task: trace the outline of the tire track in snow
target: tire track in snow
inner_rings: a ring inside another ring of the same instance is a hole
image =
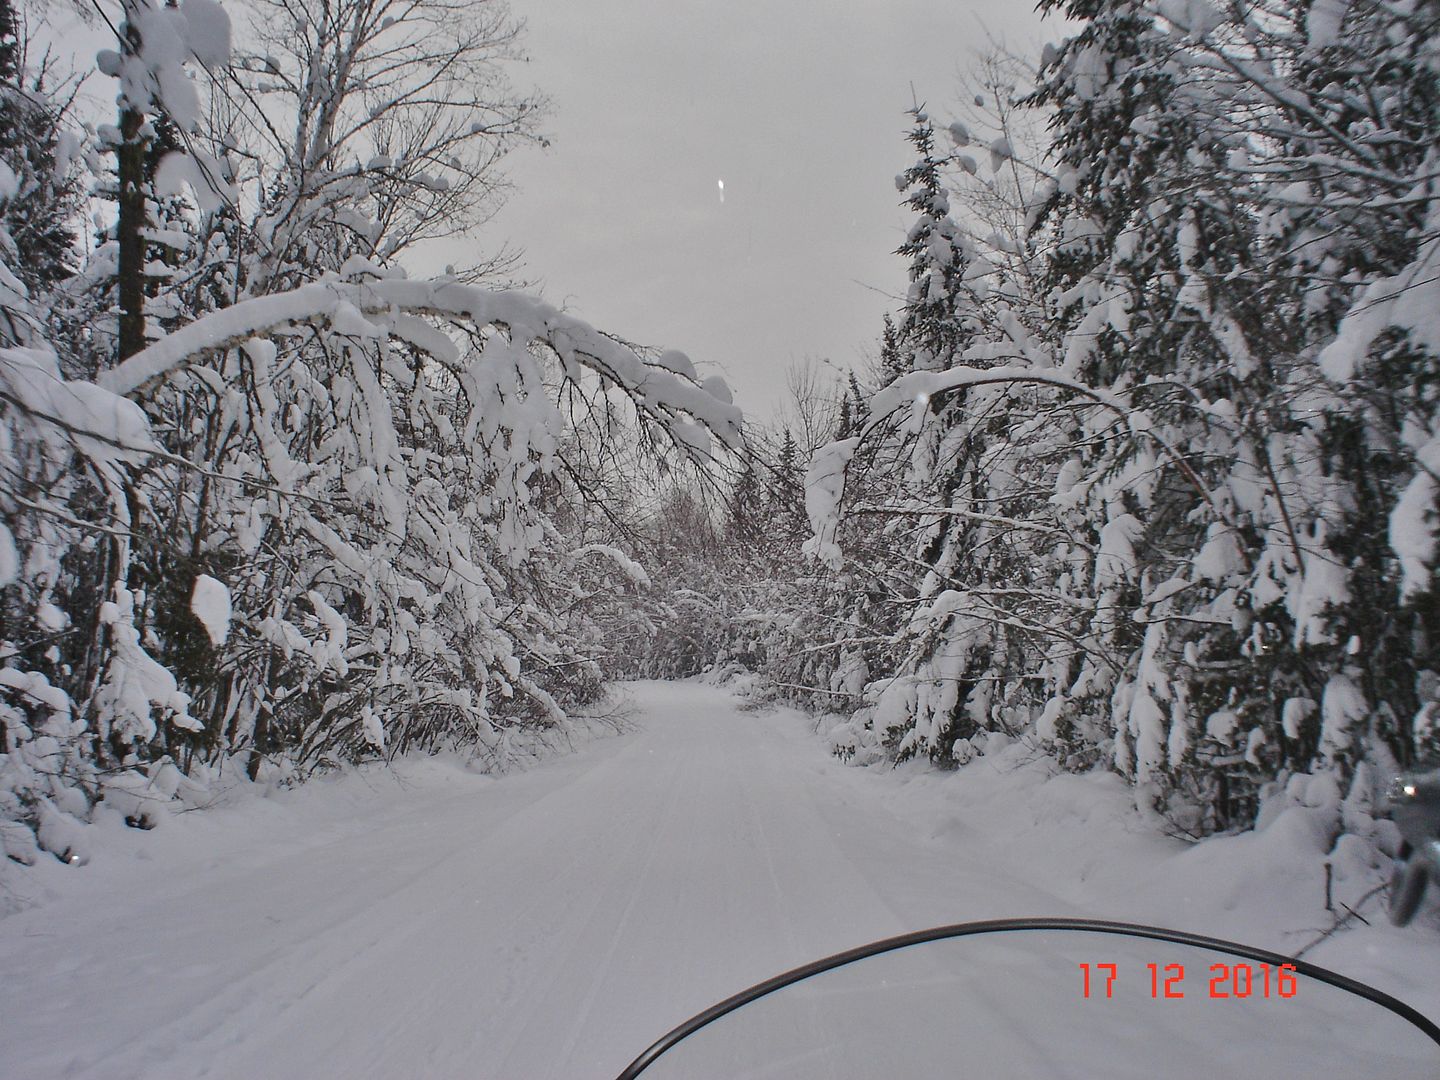
[[[373,933],[357,947],[353,940],[360,929],[403,925],[406,913],[419,909],[438,872],[455,862],[454,840],[436,849],[421,842],[436,831],[425,810],[405,815],[416,820],[386,823],[386,844],[380,846],[369,831],[343,836],[329,846],[291,846],[242,870],[190,878],[196,884],[164,895],[150,913],[161,923],[184,923],[187,916],[231,903],[233,918],[196,928],[205,940],[196,952],[202,957],[222,952],[225,978],[189,995],[166,995],[164,986],[146,986],[161,999],[130,1022],[111,1026],[102,1032],[99,1044],[54,1064],[78,1080],[210,1075],[212,1064],[169,1072],[167,1063],[188,1045],[209,1040],[230,1046],[271,1025],[323,984],[362,964],[386,939]],[[153,934],[126,934],[134,915],[105,911],[95,929],[111,962],[138,988],[173,968],[174,957],[155,948]],[[503,830],[514,818],[534,816],[569,789],[566,783],[513,805],[496,806],[495,818],[474,824],[457,816],[473,799],[446,797],[427,808],[456,815],[450,831],[468,834],[473,827],[483,836]],[[244,911],[232,908],[246,881],[265,878],[274,896]],[[329,882],[342,882],[375,855],[382,846],[377,873],[365,875],[364,888],[335,888]],[[311,889],[312,910],[298,909],[285,884],[293,881]],[[237,937],[261,942],[257,949],[234,948]],[[100,1004],[91,1000],[82,1004],[84,1011],[98,1011]],[[60,1047],[70,1040],[57,1034],[52,1043]],[[278,910],[282,915],[260,914],[259,908]],[[604,768],[609,753],[591,768]],[[395,912],[391,918],[377,918],[386,910]],[[324,870],[316,890],[317,866]],[[213,1067],[225,1070],[223,1057]]]
[[[616,955],[645,887],[649,884],[650,874],[660,847],[660,832],[651,831],[638,874],[629,877],[631,889],[618,918],[610,928],[610,942],[604,953],[599,966],[589,980],[590,985],[576,1016],[576,1021],[563,1045],[560,1056],[567,1061],[571,1059],[581,1036],[592,1016],[598,996],[613,966]],[[658,815],[661,820],[670,820],[677,799],[682,773],[678,767],[672,767],[672,775]]]

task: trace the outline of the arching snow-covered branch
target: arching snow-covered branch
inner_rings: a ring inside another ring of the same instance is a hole
[[[423,348],[421,337],[401,322],[405,316],[428,315],[459,320],[477,326],[504,327],[513,343],[541,342],[553,350],[569,376],[577,378],[584,367],[623,389],[643,412],[664,423],[682,420],[682,413],[702,425],[726,446],[740,446],[741,411],[728,401],[723,383],[712,376],[702,384],[682,373],[673,353],[665,364],[645,362],[633,349],[534,297],[514,291],[494,291],[453,282],[434,282],[396,278],[365,282],[328,280],[249,300],[212,313],[163,338],[101,376],[99,384],[114,393],[128,396],[203,358],[283,328],[306,324],[327,324],[340,333],[379,338],[393,334]],[[689,446],[696,443],[694,432],[681,428],[681,437]]]

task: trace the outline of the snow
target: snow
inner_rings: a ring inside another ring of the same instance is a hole
[[[1310,48],[1317,51],[1335,44],[1338,38],[1343,21],[1350,4],[1350,0],[1315,0],[1306,16],[1305,25]]]
[[[641,588],[650,588],[652,584],[651,579],[643,567],[617,548],[610,545],[594,543],[585,545],[574,552],[570,558],[577,563],[588,555],[594,554],[599,555],[613,563],[632,583]]]
[[[184,0],[182,9],[186,22],[186,39],[192,54],[202,65],[212,69],[229,63],[231,54],[231,26],[228,15],[216,0]]]
[[[123,50],[96,57],[148,138],[163,111],[185,136],[152,172],[159,226],[144,235],[179,258],[149,257],[151,346],[112,366],[114,312],[97,286],[113,274],[118,241],[104,241],[52,295],[43,266],[1,271],[0,431],[11,486],[0,515],[0,585],[16,610],[0,652],[0,839],[0,889],[0,910],[37,904],[0,928],[0,1060],[3,1075],[554,1074],[613,1070],[658,1028],[778,966],[914,924],[1031,910],[1129,915],[1298,949],[1353,904],[1371,913],[1398,837],[1373,811],[1380,775],[1433,751],[1440,699],[1424,636],[1440,559],[1440,428],[1428,382],[1440,351],[1440,212],[1420,158],[1436,141],[1408,120],[1436,41],[1399,5],[1312,0],[1280,21],[1216,0],[1099,4],[1086,33],[1042,54],[1045,87],[985,85],[994,116],[948,126],[951,144],[896,179],[917,210],[907,305],[868,409],[861,388],[809,466],[804,499],[821,568],[721,549],[680,589],[663,554],[652,583],[618,514],[560,511],[582,489],[607,502],[629,429],[664,455],[642,480],[669,482],[672,453],[719,476],[746,444],[729,387],[680,352],[634,348],[524,294],[405,277],[406,216],[448,229],[445,178],[413,170],[457,157],[387,145],[388,75],[323,89],[348,63],[344,49],[291,75],[335,105],[340,143],[279,152],[300,179],[264,208],[242,122],[226,135],[203,124],[230,53],[230,18],[217,0],[127,0]],[[566,761],[496,784],[446,762],[406,762],[289,793],[213,776],[241,752],[265,780],[436,743],[511,762],[509,740],[568,736],[565,709],[595,686],[635,624],[662,643],[681,604],[751,640],[695,637],[693,653],[754,665],[768,690],[832,697],[850,715],[817,741],[796,714],[748,712],[703,686],[637,686],[637,727]],[[964,1019],[966,1054],[999,1075],[1058,1075],[1052,1056],[1132,1045],[1070,1021],[1041,956],[895,968],[896,1027],[873,1039],[861,999],[786,1026],[841,1056],[873,1047],[896,1056],[865,1074],[931,1073],[916,1059]],[[1347,928],[1317,954],[1435,1008],[1433,914],[1418,934]],[[1242,1028],[1287,1020],[1257,1007],[1216,1024],[1180,1011],[1146,1015],[1145,1027],[1178,1054],[1224,1027],[1197,1076],[1240,1074],[1277,1059]],[[91,190],[119,130],[102,125],[58,141],[54,179],[72,195]],[[1235,285],[1298,304],[1296,333],[1271,340],[1242,319]],[[1303,1073],[1405,1073],[1375,1060],[1330,1061],[1303,1030],[1280,1062]],[[35,186],[45,153],[0,161],[0,202]],[[1046,138],[1006,119],[1034,88],[1056,121]],[[743,1044],[793,1065],[808,1052],[763,1026]],[[1005,206],[1003,177],[973,180],[988,147],[992,172],[1032,160]],[[1385,1042],[1342,1008],[1314,1026]],[[1255,831],[1193,846],[1160,837],[1245,827]],[[856,761],[901,768],[845,771],[824,756],[825,743]],[[1020,1029],[1023,1057],[1001,1063],[996,1040]],[[1259,231],[1236,237],[1212,225],[1237,213]],[[1155,184],[1133,170],[1154,150]],[[1162,1058],[1144,1074],[1188,1075]],[[1365,71],[1394,73],[1374,95]],[[179,816],[218,796],[230,807]]]
[[[386,737],[382,721],[371,708],[367,707],[362,710],[361,719],[362,729],[367,743],[376,750],[383,752],[386,746]]]
[[[1159,13],[1168,21],[1189,36],[1202,37],[1209,33],[1224,22],[1224,16],[1207,0],[1161,0],[1157,6]]]
[[[1197,580],[1206,580],[1219,584],[1225,582],[1228,577],[1244,570],[1244,559],[1242,550],[1233,529],[1217,521],[1208,527],[1206,541],[1192,561],[1192,569]]]
[[[123,70],[122,59],[117,51],[108,49],[98,50],[96,57],[96,68],[103,74],[109,77],[118,78]]]
[[[1331,639],[1326,616],[1331,609],[1340,607],[1350,601],[1347,570],[1339,561],[1323,552],[1312,552],[1307,559],[1299,590],[1292,590],[1287,600],[1295,620],[1294,636],[1297,645],[1327,643]]]
[[[218,646],[224,643],[228,636],[232,612],[230,592],[222,582],[206,574],[199,574],[196,579],[191,598],[190,609],[204,627],[212,645]]]
[[[27,410],[59,442],[73,432],[77,446],[100,460],[139,462],[158,449],[151,437],[148,421],[139,406],[90,382],[63,379],[52,351],[27,348],[0,349],[0,390]]]
[[[100,605],[99,621],[109,628],[114,650],[113,658],[106,676],[97,693],[95,703],[101,714],[115,717],[115,726],[136,741],[147,740],[157,732],[156,712],[178,728],[190,731],[201,731],[201,724],[189,715],[189,696],[179,689],[174,675],[145,651],[139,631],[134,624],[135,595],[117,584],[114,600]]]
[[[656,365],[692,380],[696,379],[696,370],[692,361],[684,353],[677,350],[666,350],[655,361]]]
[[[1316,713],[1318,706],[1313,700],[1306,698],[1287,698],[1282,708],[1282,727],[1287,737],[1293,739],[1299,739],[1304,722]]]
[[[348,627],[343,617],[327,603],[320,591],[312,589],[307,592],[307,597],[324,632],[324,636],[311,643],[309,651],[318,670],[332,669],[338,677],[345,675],[349,669],[344,656],[348,637]]]
[[[7,526],[0,522],[0,588],[10,584],[16,579],[20,566],[20,558],[15,544],[13,535]]]
[[[230,171],[222,160],[195,147],[190,153],[174,152],[167,153],[156,168],[155,185],[157,194],[164,196],[180,196],[187,188],[193,193],[197,207],[206,212],[214,212],[233,202],[237,195],[235,186],[227,180]]]
[[[1363,693],[1353,680],[1345,674],[1331,675],[1325,687],[1320,707],[1322,720],[1320,747],[1323,755],[1331,760],[1351,750],[1354,739],[1353,731],[1368,716],[1370,709]]]
[[[1102,589],[1127,580],[1134,576],[1137,563],[1133,545],[1143,534],[1143,527],[1139,520],[1128,514],[1121,514],[1104,524],[1100,530],[1100,542],[1095,559],[1094,577],[1096,588]]]
[[[1419,470],[1402,491],[1390,515],[1388,532],[1391,547],[1399,559],[1401,574],[1401,595],[1408,598],[1420,593],[1426,588],[1437,561],[1437,550],[1440,546],[1440,472],[1440,436],[1435,436],[1417,451]]]
[[[201,111],[200,97],[185,67],[192,60],[211,68],[226,66],[231,58],[229,17],[217,0],[186,0],[182,5],[172,6],[152,0],[133,0],[125,6],[125,15],[138,34],[139,48],[118,54],[110,49],[98,53],[96,63],[101,73],[120,80],[119,100],[144,113],[163,111],[167,118],[185,131],[196,130]]]
[[[1434,352],[1440,351],[1440,321],[1434,318],[1440,291],[1434,268],[1440,261],[1440,240],[1432,237],[1421,244],[1412,262],[1398,274],[1373,280],[1354,298],[1335,338],[1321,350],[1316,362],[1323,373],[1334,382],[1343,384],[1353,378],[1375,338],[1388,328],[1408,329],[1414,342]],[[1427,225],[1440,224],[1440,211],[1432,210]]]
[[[23,696],[32,702],[40,704],[55,714],[67,717],[71,714],[73,706],[67,695],[57,687],[51,686],[42,674],[35,672],[24,672],[11,668],[0,668],[0,685],[18,690]]]
[[[831,566],[837,566],[842,556],[834,535],[838,527],[838,514],[845,481],[845,472],[853,455],[859,446],[860,438],[856,437],[821,446],[815,453],[808,467],[805,484],[805,502],[808,518],[816,535],[805,542],[805,551]]]
[[[1003,137],[998,137],[989,144],[991,172],[999,170],[1002,164],[1013,156],[1013,150],[1009,140]]]
[[[1164,766],[1166,750],[1166,715],[1148,689],[1141,689],[1135,694],[1130,707],[1127,720],[1129,732],[1134,743],[1133,773],[1139,786],[1136,791],[1144,792],[1147,780]],[[1117,764],[1122,764],[1117,745]]]
[[[331,327],[336,333],[359,338],[378,339],[384,335],[382,328],[368,321],[353,304],[342,301],[335,306],[329,317]]]
[[[102,814],[85,870],[44,859],[27,877],[33,907],[0,920],[1,1076],[130,1077],[611,1077],[665,1030],[723,997],[793,965],[883,936],[960,920],[1050,914],[1149,921],[1292,953],[1324,928],[1323,822],[1339,812],[1338,792],[1305,785],[1256,832],[1194,846],[1157,836],[1138,821],[1125,784],[1113,774],[1055,775],[1020,741],[947,774],[918,766],[858,770],[829,759],[807,716],[747,710],[721,688],[684,684],[633,684],[634,730],[500,781],[472,772],[456,759],[403,760],[397,766],[280,791],[235,781],[217,807],[142,833]],[[837,991],[740,1011],[732,1027],[713,1030],[724,1054],[754,1054],[787,1076],[832,1075],[783,1056],[832,1046],[899,1064],[937,1053],[990,1075],[1207,1077],[1241,1074],[1260,1060],[1271,1077],[1428,1075],[1427,1047],[1381,1013],[1304,981],[1295,1001],[1204,1001],[1208,962],[1155,943],[1029,936],[911,952],[828,985]],[[1378,986],[1434,1017],[1440,1014],[1434,927],[1394,929],[1375,919],[1323,942],[1307,958]],[[1145,964],[1186,963],[1186,1001],[1150,1001]],[[1078,962],[1119,964],[1117,1000],[1083,1000]],[[701,1076],[699,1043],[652,1074]],[[55,810],[55,844],[85,842]],[[1355,904],[1357,884],[1336,873],[1335,898]],[[858,1075],[905,1075],[857,1055]]]
[[[1233,711],[1223,710],[1212,714],[1206,719],[1206,734],[1221,743],[1228,745],[1233,744],[1235,734],[1241,720]]]
[[[713,398],[725,404],[733,404],[733,395],[726,380],[720,375],[711,375],[704,378],[701,382],[702,389]]]

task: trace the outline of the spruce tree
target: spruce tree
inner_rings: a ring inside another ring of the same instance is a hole
[[[13,183],[0,190],[0,258],[25,286],[30,295],[37,298],[74,273],[76,236],[70,223],[80,201],[74,185],[59,157],[62,113],[39,76],[28,76],[23,65],[23,46],[13,0],[0,0],[0,161],[14,175]]]
[[[878,385],[885,386],[909,371],[909,360],[902,352],[898,330],[891,314],[887,312],[883,317],[883,327],[879,359]]]
[[[928,115],[918,106],[909,112],[914,122],[907,138],[919,159],[896,180],[906,193],[905,203],[916,217],[897,253],[909,259],[907,298],[896,335],[903,370],[931,370],[947,368],[968,337],[965,313],[967,291],[962,285],[971,254],[966,238],[951,217],[949,199],[942,181],[942,160],[936,156],[934,127]]]
[[[987,729],[1007,707],[1013,658],[1010,632],[983,593],[995,580],[1033,572],[1026,559],[1015,559],[1019,537],[1000,534],[988,520],[1011,496],[1015,479],[994,455],[1008,434],[1012,396],[1004,386],[960,388],[905,404],[911,418],[902,426],[915,428],[899,502],[914,507],[912,565],[925,568],[914,585],[916,612],[897,638],[904,651],[896,680],[882,693],[874,722],[880,736],[900,758],[919,753],[945,764],[967,757],[970,736]],[[973,349],[996,331],[993,321],[1000,308],[987,299],[983,279],[994,273],[971,238],[952,216],[945,176],[950,163],[936,153],[933,123],[917,106],[908,140],[919,158],[899,179],[915,219],[898,254],[908,259],[909,290],[893,339],[888,321],[882,355],[894,366],[898,352],[907,371],[921,373],[992,364]]]

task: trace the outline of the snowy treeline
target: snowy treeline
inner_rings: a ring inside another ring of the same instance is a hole
[[[880,389],[866,401],[862,428],[817,453],[809,472],[810,551],[839,568],[853,539],[886,527],[913,585],[883,668],[871,672],[845,751],[966,761],[994,738],[1032,737],[1071,767],[1110,764],[1136,784],[1138,798],[1193,834],[1251,823],[1266,783],[1318,769],[1358,780],[1365,799],[1375,771],[1434,752],[1440,711],[1440,487],[1440,123],[1440,6],[1430,2],[1137,0],[1045,0],[1079,25],[1073,38],[1046,50],[1032,89],[998,78],[974,100],[991,129],[914,114],[915,165],[897,180],[916,216],[905,246],[911,287]],[[1039,116],[1045,136],[1027,149],[1021,128]],[[849,662],[838,646],[830,663],[838,680]]]
[[[39,850],[82,861],[96,805],[147,826],[171,797],[197,800],[217,767],[283,777],[359,756],[457,744],[503,764],[515,738],[564,727],[567,710],[599,696],[600,606],[645,580],[630,558],[586,530],[585,504],[606,498],[593,464],[618,435],[681,462],[739,443],[739,415],[720,379],[701,380],[682,353],[648,357],[533,298],[487,285],[507,264],[492,257],[438,281],[408,280],[397,261],[416,242],[441,233],[464,234],[488,214],[500,181],[493,165],[528,128],[536,103],[510,91],[498,62],[512,53],[514,28],[500,5],[438,0],[256,0],[223,8],[209,0],[126,0],[120,42],[98,62],[116,80],[119,123],[91,129],[65,111],[66,85],[27,61],[15,7],[0,0],[0,589],[0,837],[10,858],[32,863]],[[82,246],[83,210],[94,211],[95,242]]]

